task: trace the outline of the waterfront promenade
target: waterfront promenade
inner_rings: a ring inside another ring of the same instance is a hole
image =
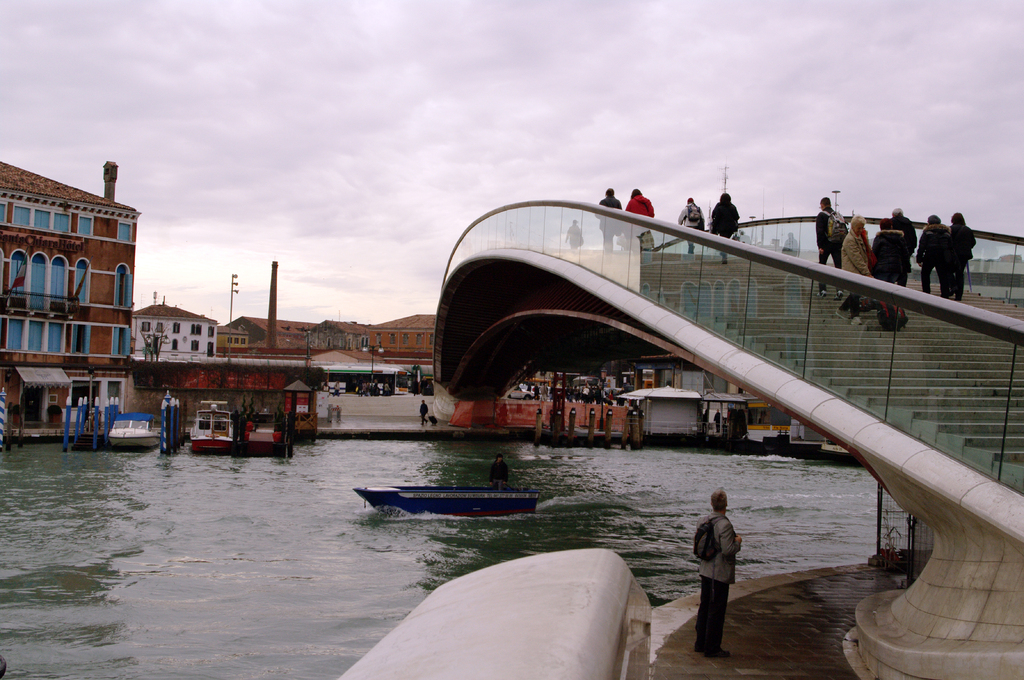
[[[731,586],[722,646],[732,653],[730,658],[706,658],[694,651],[694,621],[699,603],[699,592],[652,610],[652,680],[690,680],[745,676],[773,679],[802,678],[849,680],[869,680],[875,677],[862,664],[853,634],[856,604],[871,594],[898,589],[904,575],[872,567],[856,565],[784,574],[739,582]]]

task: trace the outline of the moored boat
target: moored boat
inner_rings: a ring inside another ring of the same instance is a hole
[[[117,414],[108,435],[111,448],[150,448],[159,444],[159,431],[153,428],[154,415],[145,413],[130,412]]]
[[[233,432],[230,412],[226,410],[226,402],[208,401],[202,401],[197,412],[195,422],[190,431],[191,448],[193,453],[219,454],[228,455],[232,454]]]
[[[353,490],[379,511],[400,510],[411,514],[426,513],[467,516],[497,515],[534,512],[540,492],[536,490],[510,488],[499,490],[486,487],[422,486],[389,486],[385,487],[360,487]]]

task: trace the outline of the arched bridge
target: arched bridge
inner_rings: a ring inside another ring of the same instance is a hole
[[[858,607],[861,652],[870,667],[884,677],[1022,677],[1024,652],[1024,371],[1016,368],[1024,359],[1024,322],[1002,314],[1014,309],[1000,302],[958,303],[818,265],[812,217],[742,224],[743,243],[591,204],[549,201],[510,205],[485,214],[465,231],[451,255],[439,304],[435,340],[435,380],[453,397],[475,399],[499,393],[536,370],[588,370],[612,358],[670,351],[745,388],[852,451],[905,509],[924,520],[936,532],[935,551],[920,578],[907,591],[871,598]],[[1021,298],[1019,245],[1012,238],[980,234],[971,282],[991,297]],[[904,308],[910,321],[902,331],[887,331],[871,320],[857,327],[836,314],[837,302],[817,295],[820,283]]]

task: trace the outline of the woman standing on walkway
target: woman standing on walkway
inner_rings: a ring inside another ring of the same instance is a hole
[[[894,229],[892,219],[884,218],[879,222],[880,230],[873,241],[872,250],[877,260],[876,264],[872,271],[873,278],[891,283],[898,284],[901,276],[909,272],[903,271],[909,262],[910,255],[904,233],[899,229]]]
[[[917,263],[922,266],[921,277],[922,292],[930,295],[930,277],[932,269],[936,270],[939,280],[941,297],[948,299],[953,296],[955,284],[955,273],[958,267],[952,241],[950,228],[941,224],[940,218],[936,215],[931,215],[919,241],[916,257]]]
[[[875,254],[869,246],[865,227],[866,221],[862,215],[855,215],[851,221],[850,230],[843,242],[841,256],[843,270],[871,277]],[[858,325],[862,323],[859,317],[860,309],[860,296],[851,292],[843,306],[849,305],[851,324]]]
[[[969,262],[973,257],[973,248],[976,244],[976,240],[972,230],[966,225],[963,215],[957,211],[951,218],[951,237],[954,251],[957,257],[957,262],[954,274],[955,284],[955,300],[962,300],[964,289],[964,274]]]

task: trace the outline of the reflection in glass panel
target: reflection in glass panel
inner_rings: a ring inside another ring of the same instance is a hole
[[[1001,447],[1013,345],[919,314],[906,311],[907,327],[895,334],[895,350],[886,420],[903,431],[965,462],[984,474],[994,477],[998,474],[998,458]]]
[[[664,249],[664,234],[648,229],[642,229],[638,227],[637,241],[640,252],[639,273],[641,290],[642,294],[660,304],[664,304],[662,273],[665,254]],[[645,288],[648,292],[642,293]]]
[[[529,249],[536,252],[543,252],[544,248],[545,207],[541,206],[531,206],[529,209]]]
[[[1024,349],[1018,347],[1016,353],[1013,386],[1009,401],[1007,433],[999,471],[999,480],[1024,493]]]
[[[669,237],[660,244],[660,250],[657,255],[661,262],[660,275],[661,303],[678,313],[682,313],[684,306],[684,284],[689,283],[694,293],[692,304],[695,310],[696,298],[695,292],[699,274],[699,265],[689,251],[694,249],[694,243],[678,238]]]
[[[578,264],[584,240],[582,223],[583,214],[581,210],[564,208],[562,212],[562,230],[563,234],[560,244],[562,259]]]
[[[543,252],[548,255],[555,257],[559,257],[562,245],[563,231],[561,220],[562,207],[548,207],[544,210],[543,237]]]
[[[602,229],[604,218],[589,212],[581,212],[582,242],[579,257],[579,263],[592,271],[600,273],[602,271],[604,251],[604,233]]]
[[[801,375],[805,366],[807,317],[812,280],[785,273],[763,265],[752,264],[746,308],[747,312],[743,338],[744,347],[772,362],[793,371]]]
[[[519,208],[507,213],[510,242],[514,248],[528,250],[530,241],[530,208]]]

